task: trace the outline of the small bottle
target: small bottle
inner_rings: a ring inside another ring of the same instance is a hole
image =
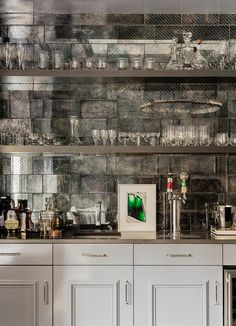
[[[19,226],[19,222],[17,218],[17,216],[15,210],[15,205],[14,200],[11,200],[10,203],[10,208],[7,213],[7,218],[5,222],[5,227],[8,231],[8,233],[12,231],[14,234],[17,229],[18,231]]]
[[[1,234],[4,233],[5,229],[5,222],[4,215],[4,211],[0,211],[0,232]]]
[[[186,69],[192,69],[193,67],[192,62],[195,56],[194,48],[193,47],[191,43],[192,35],[192,33],[190,32],[186,32],[184,33],[183,34],[184,44],[182,50],[182,54],[183,68]]]

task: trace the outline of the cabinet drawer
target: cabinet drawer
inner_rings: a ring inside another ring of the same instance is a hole
[[[0,265],[52,265],[52,245],[48,244],[41,244],[43,245],[35,244],[0,244]]]
[[[163,245],[159,244],[145,245],[134,245],[134,264],[137,265],[222,265],[222,245],[212,245],[202,244],[198,245],[192,244],[186,245],[178,244],[174,245],[170,244]]]
[[[122,245],[111,244],[107,245],[99,244],[85,244],[87,245],[79,244],[59,244],[54,246],[54,264],[57,265],[133,265],[133,245],[126,244]]]
[[[223,244],[223,265],[231,265],[236,266],[236,244]]]

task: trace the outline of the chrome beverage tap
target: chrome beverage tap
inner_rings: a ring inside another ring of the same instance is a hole
[[[173,190],[173,178],[172,174],[168,174],[167,185],[167,189],[168,199],[170,206],[170,233],[173,239],[179,239],[181,234],[180,220],[181,210],[181,205],[186,203],[187,184],[188,174],[185,172],[181,172],[180,177],[181,184],[181,188],[179,192]]]

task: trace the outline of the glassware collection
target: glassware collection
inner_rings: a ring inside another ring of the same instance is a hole
[[[226,40],[216,41],[214,49],[208,50],[203,49],[203,45],[207,43],[200,39],[192,41],[192,32],[182,32],[182,35],[175,36],[170,40],[169,45],[170,50],[169,55],[169,61],[164,62],[160,62],[155,54],[143,56],[137,55],[131,56],[127,54],[122,55],[116,59],[108,60],[106,55],[82,58],[75,56],[68,57],[60,50],[55,50],[53,47],[47,48],[40,44],[39,45],[40,50],[37,56],[36,64],[31,63],[32,68],[47,69],[83,69],[87,70],[96,69],[113,69],[124,70],[128,69],[139,70],[143,69],[148,70],[188,70],[218,69],[223,70],[236,69],[236,47],[232,40]],[[13,43],[9,40],[4,43],[0,41],[0,58],[1,66],[5,69],[29,69],[29,59],[27,55],[27,44],[23,43]],[[183,43],[179,43],[181,39]]]

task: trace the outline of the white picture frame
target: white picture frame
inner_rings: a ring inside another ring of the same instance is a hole
[[[134,239],[146,238],[151,239],[156,238],[156,184],[120,184],[118,187],[118,227],[122,237]]]

